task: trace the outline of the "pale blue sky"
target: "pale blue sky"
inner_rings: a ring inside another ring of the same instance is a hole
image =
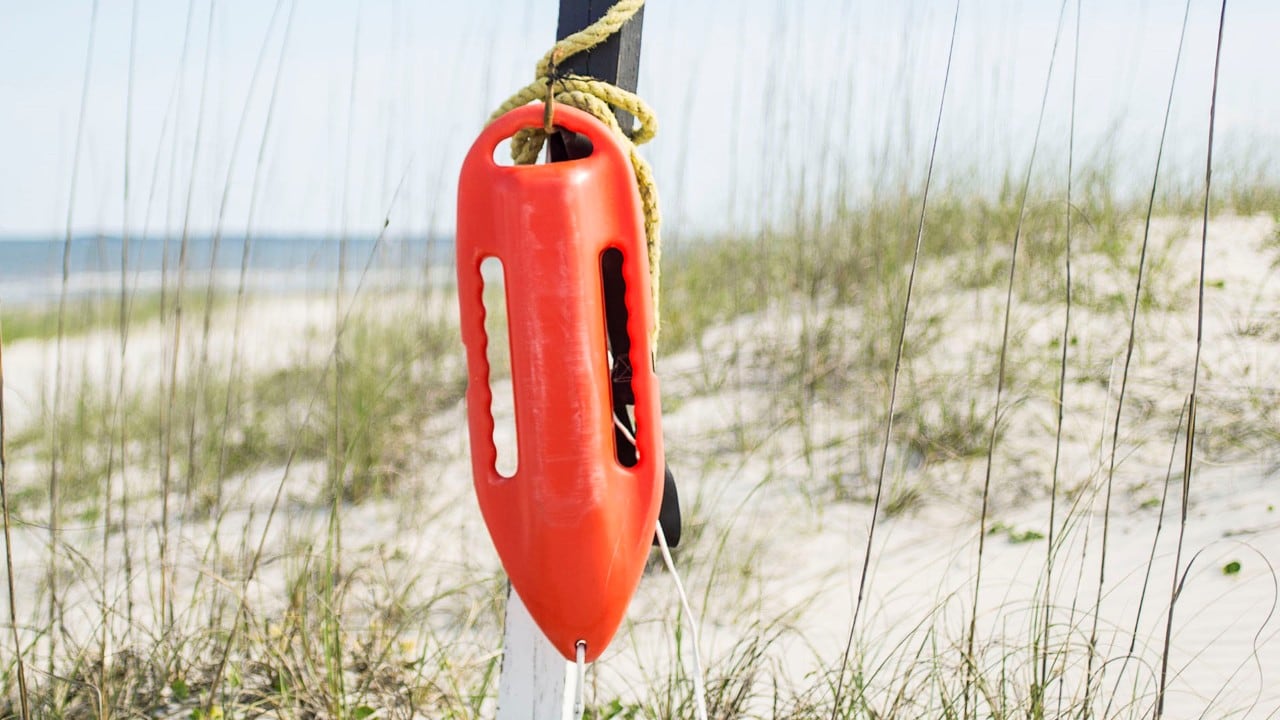
[[[952,2],[848,2],[840,0],[654,0],[647,9],[640,89],[662,119],[659,138],[644,151],[657,170],[670,234],[683,236],[786,218],[802,192],[811,200],[841,189],[854,195],[879,178],[922,175],[940,87],[953,6]],[[456,169],[489,110],[526,81],[555,34],[556,0],[297,1],[272,126],[267,138],[252,227],[262,232],[375,233],[389,208],[393,233],[450,232]],[[289,1],[272,27],[274,1],[221,0],[214,5],[201,145],[194,148],[211,7],[208,1],[138,0],[128,215],[133,231],[180,228],[191,186],[190,224],[199,233],[213,228],[229,173],[232,187],[223,221],[229,232],[243,232]],[[60,233],[65,226],[90,20],[90,0],[7,3],[0,16],[0,235]],[[964,0],[938,168],[947,181],[981,191],[996,186],[993,177],[1026,163],[1056,27],[1059,1]],[[1132,181],[1149,176],[1182,16],[1183,0],[1084,0],[1078,121],[1080,157],[1109,155]],[[124,219],[125,121],[132,0],[100,0],[73,220],[76,231],[119,233]],[[1234,0],[1229,7],[1218,118],[1222,157],[1235,168],[1270,163],[1280,145],[1280,4],[1271,0]],[[1203,152],[1218,1],[1194,0],[1169,145],[1177,174],[1194,178]],[[1065,152],[1075,0],[1070,0],[1041,148],[1044,184],[1061,178]],[[252,69],[266,40],[264,73],[250,96]],[[233,140],[248,97],[245,131],[238,149]],[[190,45],[182,58],[188,8],[193,9]]]

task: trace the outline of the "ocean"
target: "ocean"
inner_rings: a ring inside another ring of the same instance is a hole
[[[123,238],[101,235],[74,235],[64,257],[65,240],[51,237],[0,237],[0,303],[11,307],[38,305],[57,300],[63,290],[64,259],[66,268],[66,291],[69,298],[118,297],[123,283],[126,290],[142,295],[177,286],[182,246],[180,238],[129,238],[127,257]],[[185,288],[204,288],[211,282],[218,289],[234,290],[239,286],[242,258],[248,245],[245,286],[254,293],[291,293],[334,289],[342,265],[339,239],[331,237],[280,236],[220,238],[215,256],[213,236],[200,236],[187,239]],[[359,237],[346,240],[345,264],[347,289],[353,288],[363,272],[365,287],[412,287],[445,280],[452,275],[452,238],[377,238]]]

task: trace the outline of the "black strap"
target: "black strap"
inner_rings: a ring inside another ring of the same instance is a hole
[[[612,369],[613,411],[618,421],[634,435],[628,407],[636,403],[631,389],[630,338],[627,331],[626,286],[621,271],[621,254],[606,253],[602,267],[606,313],[606,329],[614,360]],[[556,71],[594,77],[634,93],[637,87],[643,11],[643,7],[618,32],[591,50],[566,58]],[[604,15],[616,0],[560,0],[557,41],[583,29]],[[664,490],[659,519],[667,544],[673,548],[679,543],[681,532],[681,517],[675,481],[668,465],[664,467]],[[589,140],[577,134],[562,131],[549,138],[549,155],[552,162],[587,157],[592,149]],[[635,465],[636,449],[620,429],[614,428],[618,460],[625,465]],[[627,112],[616,110],[621,128],[630,128],[633,120]]]

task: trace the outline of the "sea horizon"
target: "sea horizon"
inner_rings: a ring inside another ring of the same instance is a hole
[[[181,236],[137,237],[125,237],[102,233],[73,234],[68,244],[65,236],[22,234],[0,236],[0,306],[36,306],[58,299],[64,292],[64,253],[67,253],[65,291],[68,298],[119,297],[122,288],[133,294],[147,294],[174,287],[185,264],[185,287],[236,289],[240,283],[243,262],[245,289],[255,292],[282,293],[334,289],[342,266],[350,283],[362,273],[376,274],[378,286],[415,286],[438,279],[444,269],[452,264],[452,236],[359,236],[346,238],[306,233],[283,233],[258,236],[188,236],[184,261]]]

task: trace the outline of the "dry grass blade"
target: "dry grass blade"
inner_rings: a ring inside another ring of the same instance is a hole
[[[971,613],[966,642],[965,663],[965,685],[963,715],[969,718],[971,709],[976,716],[978,701],[977,689],[973,674],[977,664],[975,645],[985,545],[988,532],[987,524],[994,457],[1001,416],[1003,393],[1006,381],[1006,370],[1018,253],[1038,146],[1048,101],[1051,82],[1068,1],[1063,0],[1059,11],[1036,128],[1020,195],[1017,221],[1013,237],[1004,308],[1002,330],[991,424],[987,446],[979,522],[977,557]],[[972,686],[974,692],[971,706],[969,690]]]
[[[230,198],[237,158],[248,121],[249,113],[262,70],[266,63],[267,52],[285,0],[276,1],[257,57],[233,138],[228,166],[218,207],[213,237],[211,243],[199,357],[195,375],[195,404],[205,403],[208,380],[213,374],[210,362],[210,339],[215,308],[215,273],[226,220],[227,206]],[[210,541],[204,553],[203,563],[219,551],[219,530],[223,516],[222,489],[224,478],[227,433],[231,406],[234,394],[234,374],[231,374],[225,396],[223,422],[219,438],[219,464],[212,480],[214,487],[211,493],[203,487],[197,489],[200,506],[210,505],[210,510],[215,519]],[[187,448],[188,477],[197,478],[196,452],[201,442],[197,432],[198,419],[205,408],[197,408],[189,414]],[[251,244],[245,239],[241,262],[244,267]],[[245,278],[242,273],[238,293],[243,296]],[[232,365],[238,353],[239,344],[232,344],[238,351],[232,353]],[[185,497],[189,503],[193,493],[189,490]],[[267,128],[265,127],[261,143],[265,144]],[[281,69],[277,66],[277,83]],[[272,113],[268,107],[268,122]],[[280,57],[281,64],[284,57],[283,52]],[[196,589],[201,581],[198,577]]]
[[[1186,4],[1169,89],[1147,205],[1128,329],[1128,333],[1112,432],[1105,493],[1101,550],[1099,561],[1098,585],[1093,614],[1093,624],[1090,637],[1087,676],[1090,680],[1086,688],[1092,687],[1092,670],[1097,639],[1100,610],[1105,584],[1113,489],[1122,414],[1136,339],[1137,323],[1142,297],[1144,274],[1146,268],[1152,222],[1169,124],[1190,14],[1191,4],[1190,0]],[[1137,641],[1137,627],[1141,617],[1143,603],[1139,602],[1135,620],[1135,632],[1132,638],[1129,654],[1124,657],[1120,671],[1123,676]],[[1103,717],[1109,714],[1111,702],[1109,701]],[[1145,597],[1146,587],[1145,580],[1141,595]]]
[[[1156,720],[1163,716],[1168,677],[1168,666],[1175,608],[1183,586],[1178,577],[1186,528],[1193,467],[1197,410],[1197,400],[1204,326],[1205,274],[1213,160],[1214,134],[1217,106],[1218,86],[1227,4],[1227,0],[1222,0],[1218,25],[1209,116],[1208,137],[1205,167],[1198,290],[1195,353],[1192,369],[1192,383],[1188,401],[1188,415],[1186,433],[1180,525],[1174,564],[1173,581],[1165,631],[1159,682],[1154,713]]]
[[[118,329],[119,349],[119,369],[111,411],[114,427],[119,429],[120,443],[108,442],[108,455],[102,492],[103,524],[99,582],[101,591],[99,597],[101,633],[99,640],[99,686],[105,688],[108,683],[108,668],[111,651],[111,604],[108,594],[108,576],[110,564],[110,536],[113,530],[114,480],[118,462],[121,485],[121,528],[129,528],[127,471],[127,435],[122,417],[128,364],[129,319],[131,304],[128,281],[130,240],[130,192],[135,70],[137,42],[138,6],[136,0],[131,5],[124,138],[124,165],[123,178]],[[132,574],[132,554],[127,531],[121,535],[125,569],[126,635],[133,624]]]
[[[184,290],[185,286],[191,202],[196,181],[196,171],[200,147],[200,130],[203,126],[203,100],[206,89],[212,31],[213,4],[210,8],[210,27],[206,37],[205,80],[202,84],[200,109],[198,113],[196,139],[192,151],[191,174],[188,184],[187,200],[179,251],[177,289],[173,296],[172,321],[173,327],[171,343],[166,349],[169,354],[166,401],[161,404],[160,438],[161,454],[160,480],[161,510],[159,547],[159,607],[161,628],[168,628],[173,624],[174,608],[172,597],[173,570],[170,557],[173,426],[176,401],[177,369],[179,361]],[[178,73],[173,97],[180,98],[195,18],[195,0],[189,0]],[[161,317],[168,321],[165,304],[169,294],[169,241],[166,235],[161,266]],[[175,120],[174,142],[170,158],[170,189],[174,189],[179,147]]]
[[[85,132],[94,50],[98,26],[98,1],[94,0],[91,7],[89,35],[81,91],[75,143],[72,155],[72,167],[63,246],[60,289],[58,302],[53,395],[53,417],[61,417],[64,388],[63,384],[67,301],[70,276],[73,223],[81,155]],[[48,522],[50,549],[47,572],[49,591],[48,611],[51,628],[49,635],[49,653],[51,660],[55,656],[58,639],[64,632],[57,563],[61,538],[60,456],[57,450],[60,446],[59,430],[55,425],[51,430],[50,447],[56,450],[51,453],[48,484],[49,496],[49,509]]]
[[[953,14],[951,34],[934,132],[922,195],[920,214],[908,279],[893,369],[885,429],[876,478],[876,487],[854,609],[839,669],[836,675],[832,714],[834,720],[840,708],[844,679],[857,630],[857,624],[867,587],[876,526],[884,492],[884,478],[895,415],[898,387],[909,321],[911,300],[923,243],[928,203],[946,99],[946,93],[949,83],[960,14],[961,1],[957,0]]]
[[[291,0],[289,13],[287,17],[258,149],[249,194],[249,202],[238,276],[232,335],[232,343],[235,348],[240,346],[247,293],[247,282],[254,237],[254,223],[260,195],[259,190],[264,173],[265,160],[281,86],[281,82],[297,5],[296,0]],[[223,410],[219,442],[219,452],[216,478],[221,479],[225,475],[227,456],[227,438],[230,427],[232,405],[237,385],[239,353],[233,353],[228,364],[227,379],[228,390]],[[221,481],[216,490],[218,494],[217,503],[221,503]]]
[[[15,575],[8,490],[9,484],[5,442],[6,434],[4,399],[4,386],[3,340],[0,339],[0,513],[3,524],[5,547],[6,578],[9,610],[9,622],[13,641],[21,716],[22,720],[31,720],[30,704],[26,681],[24,653],[18,629],[17,616],[17,599],[14,580]],[[3,337],[3,327],[0,323],[0,338]]]
[[[272,525],[279,511],[285,488],[298,455],[300,442],[296,440],[290,444],[279,481],[275,488],[266,518],[237,595],[236,610],[227,636],[221,646],[215,671],[203,707],[204,712],[211,713],[220,693],[233,646],[238,637],[246,617],[248,589],[256,577],[264,555]],[[358,278],[354,293],[358,298],[374,259],[387,231],[390,217],[406,181],[407,171],[401,178],[393,194],[380,232]],[[335,331],[337,339],[325,363],[332,370],[336,352],[355,308],[355,297],[340,314]],[[313,387],[301,425],[307,427],[321,399],[322,384]],[[336,590],[334,573],[328,573],[331,582],[326,583],[327,589]],[[326,654],[326,662],[340,663],[342,657],[336,657]],[[329,604],[325,606],[331,613],[336,606]],[[341,502],[341,492],[332,502]],[[341,629],[335,625],[331,631],[336,632]],[[341,694],[332,699],[340,702]]]
[[[1043,717],[1049,676],[1048,664],[1052,606],[1051,599],[1056,550],[1057,508],[1059,492],[1060,468],[1066,400],[1067,372],[1071,333],[1072,287],[1072,196],[1075,153],[1076,107],[1078,80],[1082,0],[1077,0],[1075,36],[1073,57],[1066,179],[1064,264],[1065,282],[1065,304],[1057,394],[1054,451],[1051,473],[1050,502],[1047,530],[1044,593],[1042,599],[1044,607],[1040,643],[1036,651],[1040,655],[1039,677],[1032,692],[1032,716]]]

